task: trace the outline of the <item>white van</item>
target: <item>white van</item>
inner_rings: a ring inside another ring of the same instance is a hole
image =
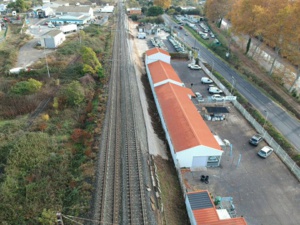
[[[142,32],[140,32],[139,34],[138,32],[137,38],[140,39],[146,39],[146,33]]]

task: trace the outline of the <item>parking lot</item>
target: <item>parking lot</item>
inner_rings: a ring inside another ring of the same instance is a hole
[[[229,103],[210,103],[209,106],[223,106],[227,108],[229,112],[224,121],[206,121],[212,132],[220,137],[222,140],[227,139],[233,145],[232,152],[228,146],[222,157],[220,168],[207,168],[207,170],[192,172],[186,171],[184,174],[184,179],[188,187],[188,191],[200,189],[208,190],[214,197],[218,196],[225,197],[233,197],[233,202],[235,206],[237,215],[245,217],[249,225],[299,225],[300,217],[299,211],[300,205],[300,190],[299,183],[275,154],[274,152],[266,159],[260,158],[257,153],[266,143],[262,142],[256,147],[249,145],[249,140],[256,132],[234,107]],[[200,79],[205,75],[203,71],[190,70],[187,66],[188,61],[172,61],[172,65],[184,83],[195,92],[198,91],[205,97],[210,96],[207,90],[207,85],[201,84]],[[209,185],[199,181],[201,175],[209,175]],[[206,103],[197,103],[199,113],[203,114]]]

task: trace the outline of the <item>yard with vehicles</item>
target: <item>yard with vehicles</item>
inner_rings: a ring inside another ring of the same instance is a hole
[[[182,172],[188,191],[193,191],[206,189],[210,191],[214,200],[216,196],[229,197],[233,197],[236,214],[244,217],[249,225],[269,223],[276,224],[298,224],[299,216],[295,210],[300,202],[300,190],[298,181],[276,154],[270,152],[266,153],[268,157],[265,160],[258,155],[262,148],[267,145],[263,139],[255,147],[248,142],[256,132],[247,121],[231,103],[220,101],[211,102],[207,101],[201,102],[194,101],[199,113],[205,118],[208,119],[208,115],[214,116],[207,112],[208,108],[226,108],[228,111],[224,120],[221,114],[215,113],[218,118],[205,120],[213,134],[218,136],[222,140],[227,140],[233,146],[232,149],[228,145],[225,149],[221,160],[221,166],[217,168],[205,168],[193,171],[185,170]],[[184,83],[186,87],[192,88],[193,92],[200,92],[204,99],[209,95],[207,89],[208,84],[201,84],[201,78],[207,75],[201,72],[197,71],[186,76],[188,69],[185,65],[188,63],[180,60],[173,60],[172,65]],[[201,182],[201,175],[209,176],[209,183]],[[272,186],[272,190],[261,188]]]

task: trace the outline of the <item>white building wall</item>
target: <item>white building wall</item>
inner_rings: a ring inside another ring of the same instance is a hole
[[[190,205],[190,204],[187,194],[185,197],[185,203],[188,214],[190,221],[191,225],[197,225],[194,215],[194,214]]]
[[[171,83],[182,87],[184,86],[184,84],[170,79],[167,79],[165,80],[154,84],[154,87],[158,87],[159,86],[167,83]]]
[[[158,52],[160,53],[153,54],[149,56],[147,54],[145,58],[145,63],[146,65],[153,62],[160,60],[169,64],[170,64],[170,61],[171,57],[162,53]]]
[[[65,40],[65,35],[62,33],[59,34],[54,37],[55,47],[56,45],[56,47],[63,43]]]
[[[179,161],[180,167],[188,167],[188,168],[192,167],[193,157],[196,156],[201,156],[205,157],[212,156],[220,156],[222,155],[222,151],[211,148],[204,146],[196,146],[196,147],[181,151],[176,153],[178,161]]]
[[[93,19],[94,17],[94,12],[92,8],[90,8],[89,11],[88,16],[92,17],[90,18]]]

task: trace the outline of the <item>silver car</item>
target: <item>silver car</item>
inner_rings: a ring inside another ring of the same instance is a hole
[[[257,154],[261,157],[263,158],[267,158],[273,151],[273,150],[272,148],[268,146],[264,146]]]

